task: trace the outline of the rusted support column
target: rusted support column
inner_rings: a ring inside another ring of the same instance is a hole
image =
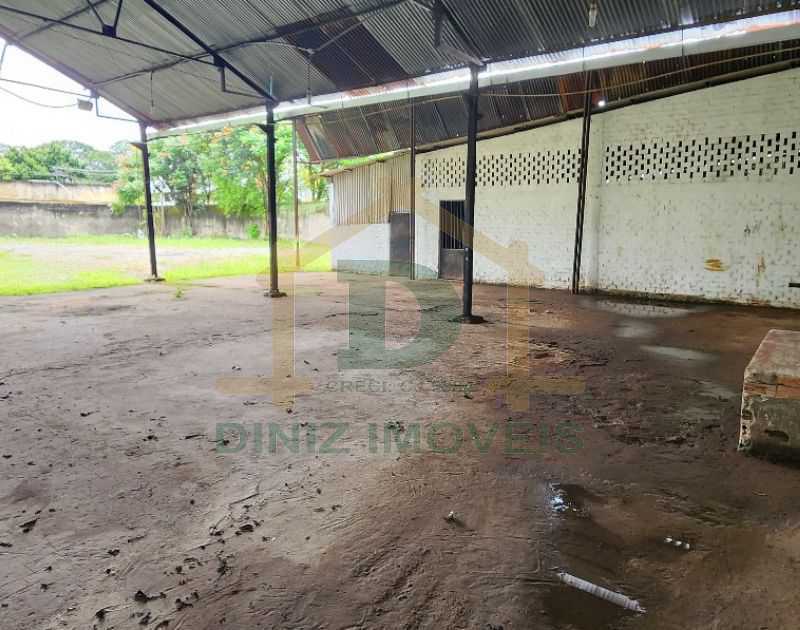
[[[464,234],[463,307],[460,322],[472,324],[484,322],[483,318],[474,315],[472,311],[473,293],[473,263],[474,223],[477,165],[477,140],[479,109],[479,89],[478,76],[479,68],[474,65],[470,67],[471,78],[468,96],[468,126],[466,176]]]
[[[279,298],[287,295],[279,290],[278,271],[278,247],[277,196],[277,181],[275,147],[275,125],[273,108],[271,103],[267,103],[267,116],[265,129],[267,144],[267,209],[269,228],[270,258],[270,288],[266,295],[272,298]]]
[[[580,294],[580,288],[583,240],[588,168],[591,128],[592,106],[593,102],[592,97],[593,71],[587,71],[586,76],[583,121],[579,176],[577,210],[573,269],[571,288],[572,294]]]
[[[300,238],[299,215],[298,160],[297,121],[293,120],[292,138],[293,158],[293,191],[294,213],[295,249],[296,267],[299,271],[301,266],[300,251]]]
[[[416,120],[415,103],[412,99],[410,107],[410,206],[409,227],[410,279],[415,279],[415,230],[416,208],[415,200],[416,178],[416,157],[417,153],[416,142]]]
[[[146,213],[146,220],[148,239],[151,276],[147,279],[150,283],[164,280],[158,276],[155,237],[155,228],[151,187],[151,176],[149,151],[147,142],[146,123],[140,123],[140,142],[133,144],[141,150],[143,166],[143,177]]]

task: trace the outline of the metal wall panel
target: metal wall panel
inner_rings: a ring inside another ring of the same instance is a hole
[[[405,154],[380,162],[376,162],[331,175],[334,192],[333,199],[333,217],[336,225],[357,224],[376,224],[389,222],[390,214],[404,214],[409,212],[410,198],[410,158]]]

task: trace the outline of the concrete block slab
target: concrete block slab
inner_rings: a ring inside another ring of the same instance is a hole
[[[800,332],[780,330],[771,330],[766,336],[745,372],[739,450],[772,455],[786,459],[800,460]]]

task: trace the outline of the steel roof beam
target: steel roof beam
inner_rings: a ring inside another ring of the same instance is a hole
[[[29,37],[50,29],[57,25],[59,23],[49,23],[39,27],[28,33],[19,37],[19,41],[23,41]],[[84,14],[90,10],[88,6],[81,9],[79,9],[59,19],[59,22],[63,23],[80,16]],[[92,4],[89,5],[96,9],[111,0],[98,0]]]
[[[87,8],[92,11],[95,16],[100,24],[102,29],[105,29],[106,25],[99,13],[96,6],[92,2],[92,0],[86,0]]]
[[[219,56],[218,52],[213,49],[201,39],[190,29],[158,3],[154,0],[144,0],[144,2],[194,43],[203,49],[207,55],[212,56],[216,64],[221,63],[232,73],[244,83],[262,97],[273,103],[277,103],[277,100],[265,89],[252,79],[239,70],[227,60]]]
[[[410,1],[411,0],[391,0],[384,4],[357,12],[284,32],[275,31],[262,37],[243,40],[214,49],[211,53],[207,52],[194,56],[197,60],[208,55],[220,55],[249,45],[266,44],[288,46],[312,56],[334,42],[346,33],[340,33],[324,43],[316,50],[304,48],[283,42],[277,41],[282,39],[301,35],[311,30],[324,28],[347,20],[363,18],[376,13],[388,10]],[[142,69],[107,79],[99,83],[103,85],[134,77],[143,74],[163,71],[190,60],[182,59]]]
[[[478,52],[468,35],[461,27],[456,20],[449,8],[440,0],[436,0],[432,6],[421,0],[411,0],[415,5],[419,6],[432,14],[436,23],[435,46],[444,48],[449,53],[460,58],[470,65],[474,65],[480,67],[484,67],[485,63]],[[462,51],[457,49],[447,44],[441,44],[441,21],[443,18],[447,20],[464,46],[468,50]]]
[[[74,69],[67,66],[45,54],[29,47],[23,42],[18,39],[15,34],[8,32],[0,23],[0,37],[13,44],[33,57],[55,69],[76,83],[91,91],[93,86],[92,81]],[[139,121],[143,121],[153,125],[154,121],[149,116],[120,101],[104,93],[103,95],[107,100]]]
[[[71,17],[61,18],[55,18],[44,16],[20,9],[4,5],[0,5],[0,11],[4,11],[24,17],[35,19],[48,23],[48,27],[55,27],[60,26],[78,31],[84,33],[115,40],[120,42],[163,54],[180,58],[186,61],[198,62],[207,65],[216,65],[215,63],[203,60],[196,56],[188,55],[165,49],[138,41],[99,31],[71,23],[65,20],[71,19]],[[21,39],[15,37],[11,38],[16,42],[21,42]],[[32,32],[24,37],[31,37],[34,33]]]

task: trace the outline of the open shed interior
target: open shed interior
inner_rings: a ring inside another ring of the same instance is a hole
[[[800,96],[800,10],[797,2],[568,0],[556,4],[535,0],[208,0],[2,0],[0,36],[82,84],[87,103],[107,99],[140,124],[150,282],[128,288],[0,299],[3,347],[0,373],[0,627],[14,630],[267,628],[552,630],[795,628],[800,599],[793,585],[800,556],[800,516],[796,499],[800,434]],[[254,124],[264,130],[269,267],[254,276],[171,285],[160,281],[149,167],[153,138]],[[276,126],[290,122],[312,161],[329,163],[331,229],[297,248],[297,268],[278,270]],[[326,247],[333,270],[309,273],[300,266],[300,247]]]

